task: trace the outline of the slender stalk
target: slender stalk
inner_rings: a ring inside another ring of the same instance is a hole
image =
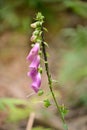
[[[51,77],[51,75],[49,69],[48,61],[46,52],[45,45],[46,43],[44,41],[44,30],[45,30],[47,29],[43,27],[44,19],[44,17],[39,11],[36,16],[36,22],[32,23],[31,26],[32,28],[36,28],[35,29],[32,35],[31,40],[33,42],[37,42],[42,45],[40,46],[41,48],[44,56],[45,66],[46,73],[47,75],[49,88],[51,93],[56,106],[61,119],[63,123],[64,127],[65,130],[68,130],[67,126],[65,122],[64,118],[66,111],[66,109],[64,107],[60,106],[59,105],[57,101],[54,93],[53,89],[52,85],[53,87],[53,81]],[[40,56],[42,53],[40,52],[39,52]],[[48,108],[48,105],[47,106]]]
[[[52,87],[52,80],[51,75],[49,71],[48,61],[45,47],[44,40],[43,27],[42,28],[42,49],[44,57],[45,64],[45,68],[48,79],[49,88],[51,92],[53,98],[58,111],[60,115],[61,119],[63,122],[64,125],[65,123],[65,121],[60,110],[60,108],[58,104],[54,93]]]

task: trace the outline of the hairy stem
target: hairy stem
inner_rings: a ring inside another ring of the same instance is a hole
[[[52,80],[51,75],[49,71],[49,69],[47,57],[45,46],[44,41],[43,26],[42,28],[42,49],[44,57],[45,64],[45,68],[48,79],[49,88],[51,92],[53,98],[58,111],[63,122],[64,125],[65,123],[65,121],[60,110],[60,108],[58,104],[54,93],[52,87]]]

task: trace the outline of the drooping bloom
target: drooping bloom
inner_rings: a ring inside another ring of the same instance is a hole
[[[34,60],[32,59],[34,59],[37,54],[38,56],[38,54],[40,47],[39,43],[36,43],[32,49],[31,50],[26,59],[32,61]]]
[[[30,69],[30,70],[27,74],[27,76],[32,78],[33,80],[34,75],[35,77],[38,71],[35,69]]]
[[[36,56],[35,56],[32,62],[29,67],[32,69],[36,69],[37,70],[40,63],[40,56],[38,55]]]
[[[38,92],[39,89],[41,84],[41,74],[39,73],[37,73],[36,76],[33,77],[33,82],[31,86],[34,90],[36,92]]]
[[[31,86],[35,92],[38,92],[39,90],[40,84],[41,86],[41,75],[39,71],[38,73],[38,69],[40,65],[40,55],[38,53],[40,49],[40,47],[39,43],[36,43],[32,49],[31,50],[26,59],[29,61],[31,61],[31,64],[29,66],[29,70],[30,70],[27,74],[30,78],[31,76],[32,81],[32,85]]]
[[[35,90],[33,91],[38,92],[39,88],[41,84],[41,74],[37,71],[35,69],[33,70],[32,70],[26,74],[31,77],[32,81],[33,81],[31,87]]]

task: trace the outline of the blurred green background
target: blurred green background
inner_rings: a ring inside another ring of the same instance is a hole
[[[44,99],[49,98],[53,104],[51,95],[49,93],[46,76],[45,72],[43,70],[42,81],[42,87],[46,93],[41,97],[35,95],[28,97],[32,93],[32,89],[30,87],[31,81],[27,78],[26,74],[28,70],[28,64],[26,61],[26,57],[30,49],[31,45],[30,39],[33,30],[30,28],[30,24],[34,21],[35,16],[37,12],[41,12],[45,17],[45,21],[44,26],[49,30],[45,34],[45,39],[47,43],[48,41],[49,47],[47,50],[50,56],[48,57],[50,69],[53,78],[59,82],[53,84],[55,93],[59,103],[61,104],[64,103],[70,110],[66,118],[66,119],[71,130],[73,129],[75,130],[79,129],[80,130],[86,130],[87,126],[85,122],[86,122],[87,106],[87,0],[0,0],[0,129],[7,130],[13,129],[14,130],[22,130],[26,129],[28,119],[33,111],[37,114],[34,120],[34,128],[31,130],[59,130],[63,129],[59,123],[54,123],[52,119],[50,122],[51,117],[55,122],[59,121],[57,113],[55,106],[53,105],[49,108],[44,108],[43,103],[41,103]],[[45,118],[48,118],[48,122],[49,123],[45,122]],[[38,117],[39,113],[41,115]],[[10,122],[15,122],[13,124]]]

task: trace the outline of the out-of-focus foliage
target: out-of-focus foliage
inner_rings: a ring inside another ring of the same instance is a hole
[[[82,17],[87,18],[87,2],[83,2],[80,0],[11,0],[13,1],[9,0],[0,0],[0,32],[4,31],[2,30],[11,29],[20,29],[24,31],[29,30],[29,27],[31,19],[30,15],[34,14],[32,13],[34,12],[41,11],[44,15],[45,13],[45,16],[49,23],[53,23],[52,20],[57,18],[54,16],[54,12],[60,13],[61,11],[65,11],[69,8],[70,9],[78,15],[80,15]]]
[[[87,27],[78,26],[77,29],[67,29],[64,31],[64,35],[66,40],[68,43],[69,48],[72,48],[66,52],[63,57],[63,64],[60,71],[59,77],[60,83],[61,83],[67,87],[68,85],[68,88],[72,87],[71,93],[70,93],[72,98],[73,96],[73,92],[74,94],[75,95],[77,95],[73,97],[76,98],[76,100],[75,100],[76,102],[78,98],[77,98],[76,97],[78,97],[79,97],[81,103],[87,104],[87,92],[86,94],[87,86]]]
[[[14,99],[8,98],[1,98],[0,101],[0,112],[4,112],[7,113],[6,121],[15,122],[19,121],[23,119],[24,119],[29,116],[29,114],[31,111],[31,109],[27,102],[23,100]]]
[[[71,8],[72,10],[73,11],[77,14],[83,17],[87,18],[87,12],[86,14],[87,10],[87,3],[85,2],[83,2],[79,0],[63,0],[64,3],[67,8]]]
[[[44,128],[40,127],[36,127],[31,130],[53,130],[50,128]]]
[[[25,31],[29,29],[30,20],[28,15],[25,14],[27,13],[23,13],[24,9],[22,11],[21,7],[22,8],[24,3],[23,4],[23,0],[21,1],[22,0],[17,1],[17,0],[16,1],[12,0],[14,1],[7,0],[9,1],[5,0],[1,0],[0,3],[0,31],[2,32],[3,30],[10,29],[23,29],[21,30]],[[24,5],[25,6],[25,10],[26,10],[26,6],[28,5]]]
[[[78,50],[86,49],[87,47],[87,27],[78,26],[77,29],[70,28],[69,30],[69,28],[67,29],[63,32],[66,37],[68,37],[68,39],[67,39],[69,44],[75,49],[80,49]]]

